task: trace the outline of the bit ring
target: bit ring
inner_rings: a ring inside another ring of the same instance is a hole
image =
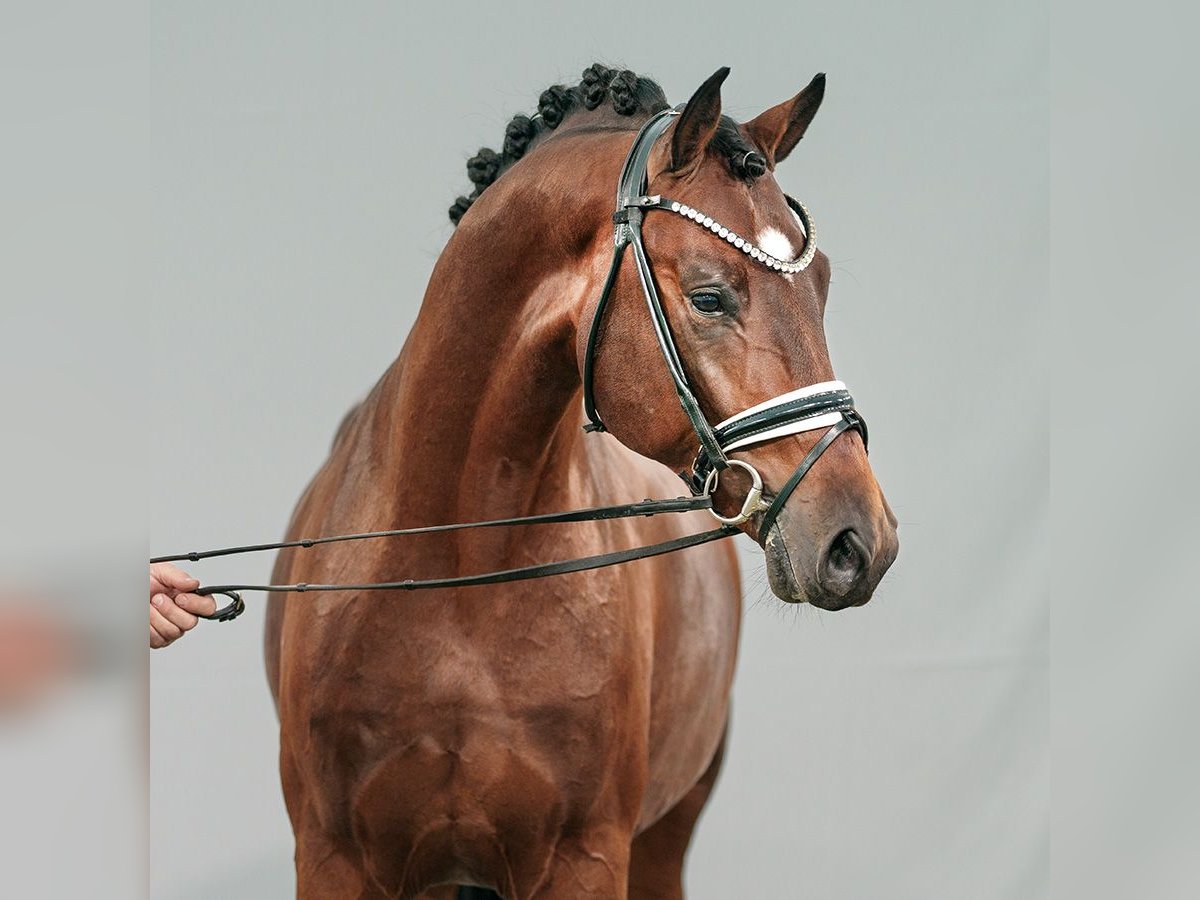
[[[718,513],[715,508],[710,508],[710,513],[720,522],[725,525],[741,525],[766,506],[762,498],[763,490],[763,481],[757,470],[748,463],[735,459],[727,459],[729,467],[738,467],[749,474],[752,480],[752,484],[742,505],[741,511],[735,517],[725,517]],[[704,494],[710,498],[718,486],[720,470],[713,468],[706,477],[704,487]]]

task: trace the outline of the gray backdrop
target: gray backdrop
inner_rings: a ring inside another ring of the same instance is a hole
[[[901,555],[871,605],[839,614],[785,607],[768,595],[758,548],[743,545],[748,600],[728,763],[694,842],[687,873],[691,897],[1043,898],[1049,867],[1047,714],[1047,410],[1036,400],[1045,374],[1048,213],[1046,35],[1040,4],[910,3],[859,8],[772,3],[627,7],[524,2],[480,8],[443,2],[416,15],[392,4],[158,3],[152,16],[152,383],[151,542],[154,552],[275,537],[326,449],[339,418],[393,360],[415,315],[427,276],[450,231],[445,207],[468,187],[463,161],[481,145],[496,146],[511,113],[532,110],[538,92],[598,59],[657,77],[676,103],[719,65],[732,65],[725,110],[744,119],[796,92],[817,70],[830,73],[825,106],[779,180],[812,209],[835,272],[827,323],[834,363],[872,424],[872,464],[901,522]],[[291,838],[276,775],[276,724],[261,666],[261,598],[252,596],[248,615],[233,625],[207,625],[151,661],[151,895],[164,898],[285,897],[292,889]],[[206,579],[267,577],[265,556],[194,567]]]

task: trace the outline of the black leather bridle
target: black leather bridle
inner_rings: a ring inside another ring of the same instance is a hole
[[[765,265],[782,272],[800,272],[811,260],[815,251],[814,228],[805,208],[791,197],[786,199],[806,231],[806,249],[798,262],[777,261],[686,205],[655,195],[645,195],[649,154],[679,109],[660,111],[642,126],[625,161],[618,187],[613,258],[589,330],[583,369],[583,400],[588,432],[606,431],[596,407],[593,380],[602,323],[628,246],[632,251],[655,334],[682,407],[699,441],[699,451],[690,473],[680,473],[694,496],[502,519],[309,538],[152,557],[151,563],[189,561],[272,550],[309,548],[324,544],[448,532],[461,529],[606,520],[707,510],[721,522],[718,528],[646,546],[580,558],[473,575],[354,584],[230,584],[199,587],[194,593],[225,596],[232,602],[205,618],[221,622],[237,618],[246,608],[240,592],[410,591],[504,583],[595,569],[673,552],[735,535],[740,525],[761,512],[758,535],[767,536],[788,498],[815,463],[841,433],[853,427],[867,443],[867,428],[840,381],[811,386],[769,400],[711,426],[691,388],[653,276],[642,238],[644,213],[657,209],[687,216]],[[762,478],[751,464],[728,456],[733,449],[823,427],[828,428],[769,503],[764,499]],[[726,518],[715,511],[712,499],[721,473],[732,466],[748,473],[752,483],[738,515]]]
[[[732,465],[751,475],[751,487],[738,516],[727,518],[712,512],[723,524],[737,525],[764,511],[758,534],[768,534],[784,504],[814,463],[844,430],[858,429],[866,446],[868,434],[865,422],[854,407],[853,398],[840,382],[830,382],[782,395],[725,420],[715,428],[708,422],[691,388],[658,291],[642,237],[643,218],[649,210],[665,210],[686,216],[759,260],[763,255],[728,229],[679,202],[659,195],[646,195],[648,160],[653,147],[679,112],[679,108],[658,113],[642,126],[626,159],[618,186],[613,259],[590,327],[583,365],[583,399],[588,431],[605,431],[597,409],[594,391],[594,370],[602,323],[627,247],[631,249],[655,334],[679,401],[699,441],[699,451],[690,473],[680,473],[693,495],[711,495],[716,489],[720,473]],[[762,498],[762,478],[749,463],[727,457],[728,450],[827,426],[827,430],[769,504]],[[761,259],[765,266],[787,272],[803,271],[815,254],[815,230],[804,206],[789,196],[786,200],[806,231],[806,246],[799,263],[787,263],[768,256]]]

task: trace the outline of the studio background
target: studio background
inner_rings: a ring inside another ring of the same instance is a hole
[[[533,111],[538,93],[600,59],[656,78],[678,103],[720,64],[734,68],[723,92],[726,112],[743,120],[792,95],[819,70],[830,76],[825,102],[806,138],[777,173],[782,185],[811,209],[835,271],[826,323],[834,364],[872,426],[872,465],[900,521],[901,555],[869,606],[837,614],[785,606],[768,593],[759,549],[740,537],[747,599],[729,750],[721,780],[698,828],[686,874],[691,898],[1024,899],[1047,896],[1049,840],[1046,536],[1049,414],[1043,402],[1048,237],[1046,37],[1039,3],[971,7],[949,2],[863,7],[777,3],[627,7],[523,2],[485,7],[443,3],[411,15],[402,5],[157,3],[151,25],[152,180],[151,485],[153,553],[274,538],[326,452],[339,419],[395,358],[414,319],[430,269],[451,231],[445,208],[469,187],[463,163],[481,146],[497,146],[512,113]],[[151,655],[151,895],[165,900],[282,897],[292,892],[291,837],[276,773],[277,726],[261,663],[262,596],[249,596],[249,612],[234,624],[204,624],[173,648]],[[191,567],[204,580],[265,580],[271,561],[264,555]]]

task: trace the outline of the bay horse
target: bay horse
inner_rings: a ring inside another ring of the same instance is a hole
[[[618,566],[533,581],[396,595],[352,591],[270,599],[265,638],[267,672],[280,721],[280,777],[295,838],[296,893],[303,898],[682,898],[683,862],[692,832],[721,767],[741,612],[738,564],[730,541]],[[639,127],[668,107],[662,89],[649,79],[595,64],[577,85],[544,91],[537,116],[513,118],[501,152],[482,150],[467,165],[476,190],[450,208],[456,229],[435,266],[418,317],[396,361],[341,425],[328,458],[303,495],[288,526],[288,538],[517,516],[680,494],[677,473],[692,466],[697,441],[658,351],[633,263],[616,267],[590,373],[606,433],[586,434],[581,410],[583,358],[613,252],[613,189]],[[722,68],[667,123],[645,160],[647,193],[675,198],[675,212],[706,210],[703,226],[666,212],[646,221],[645,247],[677,351],[704,418],[713,423],[774,396],[833,379],[822,322],[830,280],[829,261],[818,251],[804,268],[776,266],[812,241],[773,175],[803,136],[823,99],[824,77],[742,125],[721,114]],[[831,443],[765,530],[761,505],[737,526],[764,546],[770,586],[779,598],[834,610],[866,603],[897,553],[896,522],[868,465],[863,435],[851,428]],[[273,581],[310,583],[440,577],[588,555],[693,533],[710,518],[695,510],[684,515],[473,531],[279,553]],[[778,492],[818,439],[808,431],[778,437],[729,454],[760,473],[768,497]],[[742,471],[729,467],[713,509],[732,517],[748,487]]]

